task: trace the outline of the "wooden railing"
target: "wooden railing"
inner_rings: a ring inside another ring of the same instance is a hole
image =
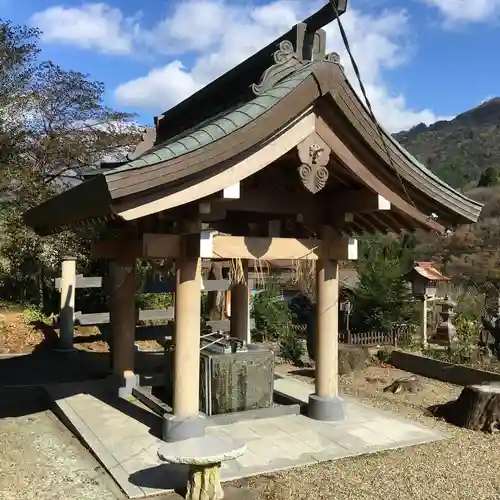
[[[366,332],[362,333],[349,331],[344,331],[339,333],[339,342],[344,344],[353,345],[361,345],[367,347],[391,345],[394,346],[408,341],[410,336],[410,330],[409,325],[396,325],[391,331],[381,332]]]
[[[160,340],[173,334],[174,307],[155,309],[137,309],[136,314],[136,323],[151,322],[161,322],[162,324],[136,326],[136,340]],[[84,313],[80,311],[74,311],[74,326],[102,326],[110,323],[110,312],[90,313]],[[162,280],[150,280],[145,282],[138,293],[175,293],[175,278]],[[101,288],[103,284],[103,277],[86,277],[82,275],[76,275],[75,289],[96,288]],[[227,291],[231,285],[230,280],[202,280],[202,291],[208,292],[213,291]],[[214,331],[220,330],[229,332],[230,324],[229,319],[208,321],[208,326]],[[59,291],[61,288],[61,278],[56,278],[55,286]],[[59,327],[59,316],[55,316],[54,321],[54,327]],[[108,333],[106,327],[100,331],[106,339]],[[253,319],[250,325],[253,329]]]

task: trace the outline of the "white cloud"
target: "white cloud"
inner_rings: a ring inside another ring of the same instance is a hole
[[[176,60],[163,67],[153,69],[145,76],[127,82],[117,87],[114,92],[115,98],[119,103],[134,107],[155,109],[160,112],[188,97],[201,88],[201,84],[197,83],[186,69],[181,61]]]
[[[88,4],[80,8],[53,7],[34,16],[33,21],[45,30],[45,38],[103,52],[125,54],[142,49],[168,60],[145,75],[120,85],[115,90],[114,95],[118,104],[147,110],[157,114],[165,111],[248,57],[323,5],[324,1],[272,0],[265,4],[255,4],[222,0],[183,0],[176,4],[170,15],[154,26],[146,27],[139,23],[137,18],[127,18],[117,9],[101,4]],[[374,109],[384,126],[391,130],[401,130],[422,122],[431,123],[439,119],[431,110],[413,110],[408,107],[403,95],[395,94],[387,84],[387,73],[403,64],[413,55],[412,36],[408,14],[402,10],[387,10],[372,14],[352,8],[351,3],[347,12],[342,18],[355,57]],[[327,46],[329,50],[339,52],[350,81],[359,89],[335,23],[327,28],[328,37]]]
[[[61,6],[54,6],[33,15],[30,20],[31,24],[39,27],[42,31],[42,39],[48,42],[59,42],[85,49],[89,49],[104,53],[115,54],[130,54],[133,49],[136,27],[134,18],[125,18],[119,9],[110,7],[102,2],[92,4],[85,4],[81,7],[69,8]]]
[[[161,112],[179,102],[249,56],[316,9],[320,2],[315,2],[305,10],[302,3],[284,0],[279,0],[266,5],[241,7],[225,4],[220,0],[202,2],[197,0],[184,2],[171,18],[162,22],[163,35],[200,51],[191,67],[187,68],[178,61],[170,62],[164,66],[153,70],[147,75],[120,85],[114,92],[118,103]],[[393,95],[384,80],[384,70],[395,68],[406,62],[412,52],[409,20],[406,11],[387,11],[375,16],[350,8],[341,18],[347,33],[373,108],[385,127],[392,131],[405,129],[422,122],[429,124],[444,117],[438,117],[430,110],[413,110],[408,108],[404,96]],[[357,81],[343,46],[336,23],[332,23],[327,29],[327,49],[339,52],[350,80],[358,90]],[[206,12],[220,12],[220,17],[213,15],[197,18],[195,31],[189,28],[200,3],[206,4]],[[205,44],[201,44],[196,34],[200,31],[206,33]],[[193,13],[187,17],[179,14],[180,9]],[[170,27],[175,24],[176,28],[171,32]]]
[[[498,17],[500,13],[500,0],[422,0],[429,6],[437,8],[443,17],[446,26],[451,27],[460,24],[466,24],[490,21]]]

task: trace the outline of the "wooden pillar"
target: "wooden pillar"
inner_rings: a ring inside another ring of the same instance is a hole
[[[230,309],[230,335],[246,343],[250,343],[249,314],[249,299],[248,276],[248,262],[246,259],[242,261],[243,281],[237,282],[232,286],[230,298],[231,302]]]
[[[64,350],[73,350],[74,326],[75,293],[76,287],[76,258],[72,257],[64,257],[62,263],[60,291],[60,330],[59,349]]]
[[[200,384],[200,347],[201,291],[202,280],[201,271],[201,259],[197,257],[189,257],[185,256],[176,260],[175,325],[175,332],[173,406],[173,415],[165,417],[163,427],[163,439],[170,442],[195,437],[203,436],[205,432],[205,424],[199,413]]]
[[[316,263],[316,312],[317,316],[316,325],[315,382],[315,393],[309,397],[309,416],[317,420],[330,421],[342,420],[345,416],[343,400],[339,398],[338,383],[338,357],[339,293],[338,262],[322,256]],[[327,243],[328,239],[324,238],[322,242]]]
[[[135,373],[135,338],[136,316],[135,306],[136,284],[136,259],[110,261],[110,315],[111,341],[112,347],[111,351],[113,375],[117,377],[121,386],[119,391],[120,395],[125,397],[131,394],[132,389],[136,387],[138,382]]]

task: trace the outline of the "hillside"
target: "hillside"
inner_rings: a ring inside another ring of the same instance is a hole
[[[408,131],[398,133],[394,136],[416,157],[440,177],[451,185],[464,191],[466,195],[485,204],[479,223],[460,227],[453,234],[446,236],[419,233],[417,250],[421,258],[430,258],[444,265],[445,272],[456,279],[480,284],[488,281],[499,282],[500,276],[500,98],[493,98],[449,121],[441,121],[429,126],[421,124]],[[486,181],[487,187],[477,187],[479,180]]]
[[[471,188],[476,186],[483,172],[488,168],[500,171],[500,97],[489,100],[477,107],[463,113],[449,121],[440,121],[428,126],[420,124],[407,131],[396,134],[395,138],[399,141],[418,159],[445,181],[457,188]]]

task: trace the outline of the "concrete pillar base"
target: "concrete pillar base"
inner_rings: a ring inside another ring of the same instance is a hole
[[[118,389],[118,396],[121,398],[127,398],[132,395],[132,391],[140,386],[140,376],[131,371],[127,371],[121,376],[114,374],[109,375],[108,379],[110,382],[112,390],[115,391]]]
[[[320,421],[332,422],[343,421],[345,418],[345,403],[343,399],[339,397],[322,397],[312,393],[309,397],[308,406],[308,414],[309,418]]]
[[[74,355],[74,356],[78,355],[78,349],[77,349],[73,347],[62,347],[58,345],[50,350],[53,352],[59,354],[63,354]]]
[[[191,438],[201,437],[205,436],[206,419],[204,415],[200,414],[198,416],[185,418],[181,418],[174,415],[166,414],[163,419],[162,432],[162,439],[167,442],[171,442],[180,441]]]

